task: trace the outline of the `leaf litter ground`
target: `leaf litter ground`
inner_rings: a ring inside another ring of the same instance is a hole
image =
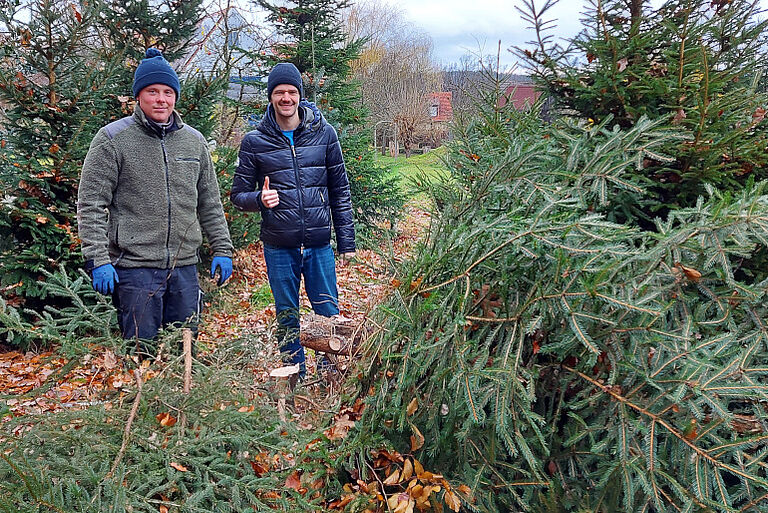
[[[335,414],[325,434],[329,440],[341,440],[353,428],[362,408],[362,404],[342,405],[342,388],[348,373],[356,369],[349,357],[339,357],[336,373],[317,372],[315,352],[308,350],[308,380],[292,393],[287,393],[284,384],[270,376],[270,372],[281,365],[273,336],[274,306],[264,301],[266,273],[260,244],[256,244],[237,252],[235,277],[227,287],[213,290],[208,303],[208,310],[198,338],[198,359],[215,358],[218,350],[234,339],[254,344],[260,357],[248,361],[253,377],[253,402],[264,401],[275,405],[282,420],[290,422],[301,430],[311,430],[320,423],[327,426],[331,414]],[[57,375],[68,361],[56,351],[32,352],[7,351],[0,353],[0,391],[6,400],[3,421],[15,418],[13,431],[0,437],[17,436],[32,427],[41,414],[59,411],[76,411],[98,404],[109,410],[113,404],[123,406],[135,396],[136,383],[130,369],[132,362],[110,350],[101,348],[95,351],[62,377]],[[385,298],[396,281],[391,275],[392,265],[384,259],[384,251],[360,250],[354,263],[338,269],[341,313],[353,325],[370,324],[367,314]],[[428,221],[428,214],[413,206],[401,224],[400,234],[392,245],[393,250],[386,258],[401,260],[417,240]],[[393,478],[394,472],[408,462],[418,465],[418,461],[381,449],[374,457],[384,462],[387,486],[413,484],[418,481],[403,473]],[[363,481],[357,481],[340,500],[330,503],[329,507],[340,509],[360,494],[372,492]],[[412,511],[414,502],[403,492],[389,497],[389,506]],[[142,366],[144,379],[149,380],[162,372],[162,358],[151,364],[146,360]],[[171,411],[156,414],[157,423],[164,428],[173,426],[178,420]],[[265,469],[290,468],[291,464],[281,466],[257,460],[250,462],[257,474]],[[282,486],[300,491],[301,487],[295,481],[301,476],[293,471]],[[234,402],[220,407],[231,407],[239,412],[253,411],[253,405]],[[311,318],[308,300],[302,292],[303,317]],[[186,468],[182,463],[174,461],[171,466],[180,473]],[[432,486],[434,491],[439,490],[440,475]],[[402,501],[391,500],[398,495]],[[79,428],[76,421],[70,427]],[[21,418],[32,422],[18,422]]]

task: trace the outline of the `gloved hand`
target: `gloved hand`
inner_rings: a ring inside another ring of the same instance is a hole
[[[109,293],[113,293],[115,289],[115,283],[119,283],[119,279],[116,271],[114,267],[111,263],[107,263],[93,269],[92,274],[93,288],[98,292],[105,295]]]
[[[339,255],[340,259],[341,265],[345,265],[349,263],[351,260],[355,258],[356,254],[355,252],[348,252],[346,253],[342,253]]]
[[[211,266],[211,277],[213,278],[215,274],[217,267],[220,272],[220,276],[217,284],[220,286],[231,276],[233,268],[233,263],[231,257],[221,256],[217,256],[213,258]]]
[[[322,119],[322,115],[319,109],[315,103],[310,102],[306,99],[302,99],[299,103],[299,106],[302,107],[308,108],[313,112],[314,118],[311,124],[310,123],[310,128],[314,129],[318,127]]]

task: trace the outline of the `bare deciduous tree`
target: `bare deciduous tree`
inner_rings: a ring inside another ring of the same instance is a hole
[[[366,47],[353,67],[355,75],[362,83],[362,96],[373,123],[388,122],[396,125],[398,137],[408,156],[412,150],[415,133],[419,125],[429,122],[430,93],[441,90],[441,74],[432,61],[432,42],[430,37],[405,20],[402,11],[378,0],[369,0],[351,6],[346,12],[345,18],[348,37],[362,37],[367,39]]]

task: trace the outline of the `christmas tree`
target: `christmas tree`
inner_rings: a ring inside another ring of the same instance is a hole
[[[609,218],[619,221],[632,220],[647,229],[653,229],[653,219],[676,209],[693,206],[708,183],[722,190],[739,191],[747,181],[767,178],[765,106],[768,96],[757,89],[764,65],[763,47],[767,22],[759,19],[759,5],[751,0],[671,0],[654,10],[643,0],[615,0],[591,2],[587,9],[584,30],[566,48],[554,41],[548,11],[555,2],[546,2],[540,10],[529,0],[523,13],[536,32],[536,37],[530,46],[516,49],[543,90],[554,100],[556,109],[589,125],[605,123],[629,129],[645,118],[661,120],[662,126],[679,136],[660,148],[657,154],[646,154],[632,177],[649,188],[644,198],[625,190],[608,208]]]

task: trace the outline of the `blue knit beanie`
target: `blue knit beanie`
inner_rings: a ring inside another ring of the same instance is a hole
[[[150,48],[146,50],[145,58],[139,64],[135,72],[132,89],[134,97],[138,97],[141,90],[146,87],[153,84],[163,84],[169,86],[175,91],[177,101],[180,95],[180,83],[176,73],[158,49],[154,48]]]
[[[295,86],[299,91],[300,97],[303,97],[303,86],[301,74],[295,65],[291,63],[277,63],[268,76],[268,82],[267,97],[271,100],[272,93],[275,87],[282,84],[287,84]]]

